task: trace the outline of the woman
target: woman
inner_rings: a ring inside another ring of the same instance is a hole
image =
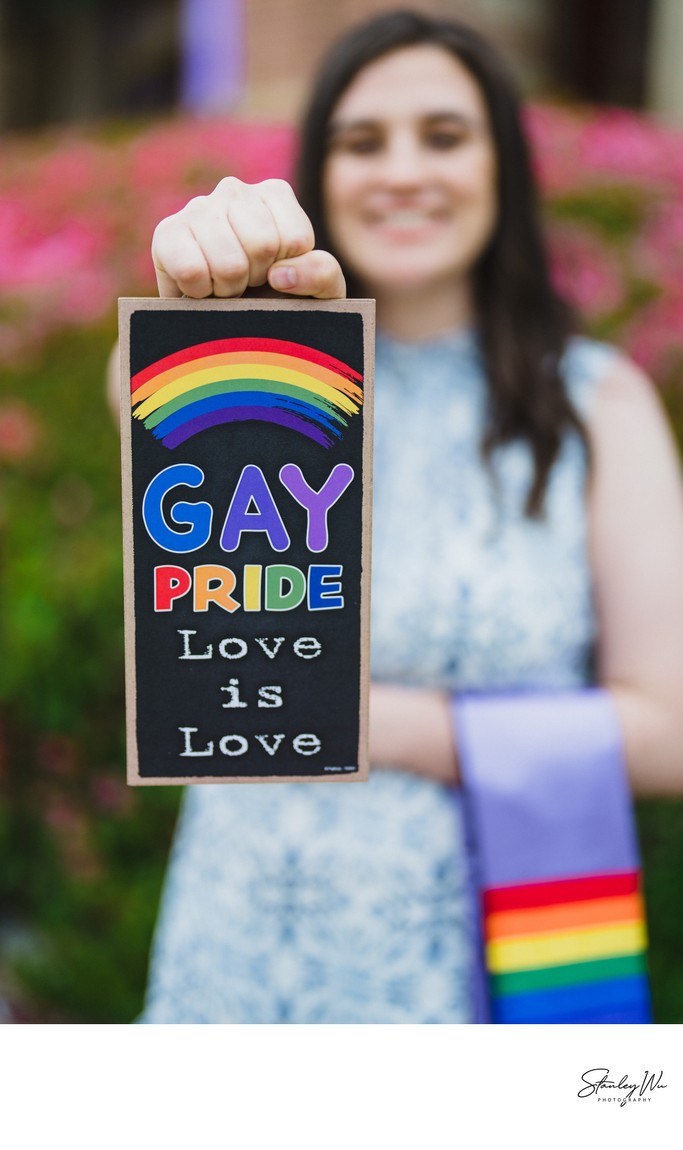
[[[230,297],[264,285],[289,295],[334,298],[349,293],[375,296],[378,320],[373,567],[371,781],[361,787],[194,787],[185,796],[153,953],[145,1021],[456,1022],[473,1018],[469,979],[475,931],[468,893],[460,790],[460,745],[450,716],[454,692],[571,690],[596,681],[609,692],[618,713],[630,783],[637,794],[680,793],[683,781],[683,509],[674,448],[653,390],[635,367],[612,349],[571,335],[571,316],[550,285],[536,214],[530,166],[513,88],[491,47],[466,28],[408,12],[375,18],[337,44],[321,72],[304,126],[299,181],[301,201],[279,180],[249,187],[231,178],[157,227],[152,248],[161,296]]]

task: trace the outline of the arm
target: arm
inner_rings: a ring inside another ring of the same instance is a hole
[[[590,429],[594,452],[594,469],[589,495],[590,548],[600,635],[598,681],[611,692],[619,717],[632,789],[639,794],[683,794],[683,491],[673,440],[652,385],[630,362],[621,359],[599,389]]]
[[[106,399],[117,429],[120,425],[120,348],[117,340],[109,355],[105,371],[105,377]]]
[[[622,731],[628,773],[634,793],[645,795],[683,794],[683,488],[673,440],[653,386],[629,361],[622,359],[600,386],[589,431],[593,452],[593,471],[588,500],[590,559],[594,578],[599,631],[598,682],[612,694]],[[371,759],[451,784],[459,782],[457,752],[446,694],[374,684],[370,704]]]
[[[449,696],[441,691],[372,682],[370,693],[370,760],[373,766],[389,765],[393,768],[418,774],[447,785],[456,785],[459,781],[457,758]]]

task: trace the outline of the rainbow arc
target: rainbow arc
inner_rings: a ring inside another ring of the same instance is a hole
[[[131,386],[133,414],[166,448],[173,449],[204,430],[222,424],[255,420],[287,427],[328,448],[341,439],[350,419],[358,413],[363,401],[362,375],[340,360],[321,351],[292,341],[264,337],[223,339],[201,343],[160,359],[132,377]]]

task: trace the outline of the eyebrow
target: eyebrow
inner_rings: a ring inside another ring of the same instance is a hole
[[[484,126],[482,118],[476,116],[451,110],[444,110],[431,112],[419,117],[421,123],[428,126],[447,121],[462,127],[479,128]],[[332,121],[328,126],[327,139],[333,139],[344,132],[374,130],[382,127],[382,120],[369,118]]]

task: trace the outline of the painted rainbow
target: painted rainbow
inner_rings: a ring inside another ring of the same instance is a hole
[[[269,338],[233,338],[200,343],[158,360],[133,376],[131,382],[133,415],[170,450],[208,428],[222,424],[255,420],[284,426],[304,435],[328,448],[341,438],[350,418],[358,412],[363,401],[362,376],[342,361],[308,346],[286,340]]]

